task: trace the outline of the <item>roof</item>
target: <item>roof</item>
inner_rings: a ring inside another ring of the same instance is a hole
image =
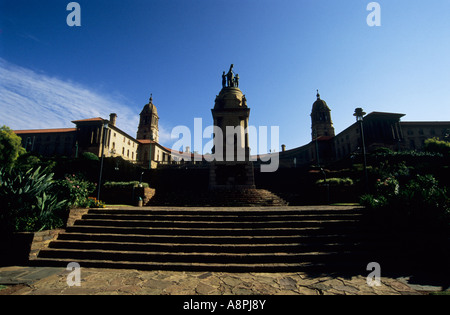
[[[317,137],[317,141],[327,141],[336,137],[332,136],[320,136],[318,137]],[[314,142],[316,139],[316,138],[314,138]]]
[[[19,134],[35,134],[39,133],[41,134],[50,133],[63,133],[74,132],[78,129],[74,128],[61,128],[57,129],[43,129],[25,130],[14,130],[14,133]]]
[[[156,143],[155,141],[148,139],[136,139],[138,143],[139,142],[141,144],[145,144]]]
[[[323,100],[319,98],[318,98],[313,104],[312,112],[321,111],[331,111],[326,102]]]
[[[372,112],[363,117],[365,118],[363,119],[371,117],[387,117],[396,118],[400,118],[406,115],[404,114],[399,113],[381,112]]]
[[[103,121],[106,120],[100,117],[94,117],[96,118],[91,118],[79,120],[72,121],[72,123],[74,123],[87,122],[99,121]]]
[[[140,115],[148,113],[154,114],[154,115],[158,116],[156,107],[151,100],[148,104],[144,105],[143,109],[140,114]]]
[[[420,125],[424,126],[422,125],[450,125],[450,121],[410,121],[406,122],[401,122],[401,125],[407,125],[409,126]]]

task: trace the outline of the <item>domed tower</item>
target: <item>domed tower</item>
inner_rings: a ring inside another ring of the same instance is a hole
[[[227,75],[223,71],[222,80],[222,89],[216,97],[214,107],[212,111],[214,126],[220,128],[221,133],[215,130],[213,153],[215,159],[211,165],[210,178],[210,188],[254,188],[254,182],[253,165],[250,159],[250,152],[248,134],[248,126],[250,110],[247,105],[246,97],[238,87],[239,83],[239,76],[233,72],[233,66],[232,64]]]
[[[153,103],[153,99],[151,94],[148,105],[146,104],[140,114],[140,120],[137,133],[137,139],[149,139],[159,143],[159,134],[158,123],[159,119],[156,107]]]
[[[320,99],[320,95],[317,89],[317,99],[314,103],[312,109],[311,117],[312,125],[312,140],[323,136],[327,136],[333,137],[335,136],[335,132],[332,121],[331,116],[331,111],[327,104],[324,100]]]

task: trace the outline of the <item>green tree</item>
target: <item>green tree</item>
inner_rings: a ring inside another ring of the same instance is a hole
[[[0,165],[8,167],[11,167],[15,161],[20,155],[26,153],[25,149],[21,145],[21,138],[14,133],[10,128],[6,126],[2,126],[0,129]]]

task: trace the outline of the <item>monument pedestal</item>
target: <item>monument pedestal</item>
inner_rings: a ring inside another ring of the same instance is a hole
[[[209,179],[209,186],[210,190],[225,189],[255,189],[254,174],[253,163],[251,162],[232,163],[228,162],[214,162],[210,164]]]

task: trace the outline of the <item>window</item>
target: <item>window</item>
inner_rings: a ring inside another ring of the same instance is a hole
[[[414,133],[413,130],[409,129],[407,131],[407,135],[411,136],[415,134]]]
[[[419,135],[424,135],[424,133],[423,129],[419,129]]]
[[[124,156],[125,152],[125,148],[122,148],[122,156]]]

